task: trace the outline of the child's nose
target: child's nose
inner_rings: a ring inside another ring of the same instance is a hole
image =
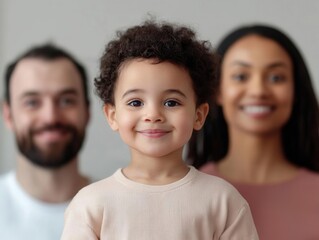
[[[150,122],[163,122],[164,120],[165,119],[163,114],[160,108],[155,106],[151,106],[146,109],[145,119],[143,120]]]

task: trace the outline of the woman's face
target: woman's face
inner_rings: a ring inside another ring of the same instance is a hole
[[[240,39],[231,46],[226,53],[222,64],[221,75],[220,90],[218,98],[218,102],[222,107],[224,115],[229,127],[229,132],[242,132],[252,134],[259,134],[266,135],[275,133],[279,133],[284,125],[288,120],[291,114],[293,103],[294,93],[293,64],[287,52],[278,44],[274,41],[270,39],[256,35],[249,35]]]

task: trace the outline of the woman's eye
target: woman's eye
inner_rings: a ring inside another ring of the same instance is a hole
[[[180,104],[180,103],[174,100],[169,100],[165,102],[164,105],[168,107],[173,107],[181,105]]]
[[[143,103],[139,100],[131,100],[133,101],[129,101],[128,104],[130,106],[135,107],[139,107],[143,105]]]
[[[269,81],[276,83],[277,82],[281,82],[285,80],[285,77],[282,75],[277,74],[273,74],[268,77]]]

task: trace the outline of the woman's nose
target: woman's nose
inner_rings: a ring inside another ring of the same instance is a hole
[[[269,94],[269,90],[266,81],[265,82],[262,76],[255,76],[249,84],[249,88],[248,91],[251,96],[258,97],[265,97]]]

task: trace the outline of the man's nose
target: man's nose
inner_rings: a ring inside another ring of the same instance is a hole
[[[41,118],[47,123],[52,123],[57,122],[60,117],[61,114],[60,113],[59,107],[52,101],[53,102],[47,102],[43,105],[41,113]]]

